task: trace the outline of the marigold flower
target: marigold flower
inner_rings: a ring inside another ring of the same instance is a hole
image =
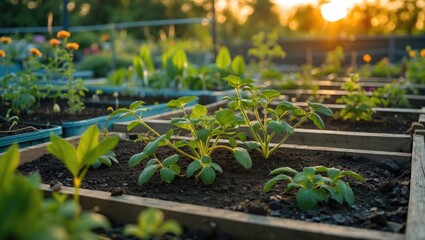
[[[0,37],[0,42],[5,43],[3,44],[7,44],[13,41],[12,40],[10,37],[9,37]]]
[[[42,53],[36,48],[31,48],[29,51],[32,55],[40,57],[42,57]]]
[[[6,52],[4,50],[0,50],[0,58],[2,58],[6,57]]]
[[[369,62],[373,59],[372,58],[369,54],[365,54],[364,56],[363,54],[363,61],[367,63],[371,63]]]
[[[72,35],[71,34],[70,32],[65,30],[62,30],[57,33],[57,38],[64,39],[68,38]]]
[[[411,58],[415,58],[416,56],[416,51],[412,50],[409,51],[409,55]]]
[[[62,43],[57,39],[54,38],[50,40],[49,43],[51,46],[58,46]]]
[[[79,46],[79,44],[75,42],[70,42],[72,43],[67,43],[66,46],[67,49],[72,50],[78,50]]]
[[[422,49],[420,52],[420,56],[424,58],[425,58],[425,49]]]

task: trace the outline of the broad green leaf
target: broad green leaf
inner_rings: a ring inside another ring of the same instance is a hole
[[[139,176],[137,181],[138,185],[142,185],[146,183],[155,173],[158,169],[159,165],[158,164],[154,164],[144,169]]]
[[[327,172],[328,170],[329,169],[323,166],[316,166],[313,168],[317,171],[315,172]]]
[[[218,111],[217,110],[215,117],[215,118],[219,124],[223,126],[227,126],[232,124],[234,120],[234,113],[232,110],[228,109],[222,109]]]
[[[325,189],[331,194],[331,198],[338,202],[338,203],[343,204],[343,197],[341,193],[342,192],[337,192],[332,186],[326,185],[321,185],[321,187]]]
[[[316,174],[315,176],[314,174],[313,183],[316,184],[328,183],[332,182],[332,179],[331,179],[327,177],[323,177],[322,175],[318,174]]]
[[[301,184],[294,182],[292,182],[288,184],[286,190],[287,191],[288,191],[294,188],[301,188],[302,186]]]
[[[198,140],[199,138],[200,140],[205,142],[207,141],[209,136],[210,136],[211,131],[208,129],[200,129],[196,131],[197,133]]]
[[[128,126],[127,124],[127,131],[130,131],[134,128],[140,125],[141,125],[141,123],[137,121],[135,121],[131,122]]]
[[[346,183],[341,180],[338,180],[338,188],[340,191],[345,200],[349,205],[353,205],[355,201],[354,193],[353,192],[350,186]]]
[[[181,103],[177,100],[173,99],[174,100],[170,100],[167,104],[166,107],[169,108],[180,108],[182,107]]]
[[[216,175],[214,169],[212,167],[206,166],[208,167],[204,167],[200,176],[201,178],[201,179],[205,185],[210,185],[214,182]]]
[[[233,148],[237,146],[237,142],[234,137],[230,137],[229,140],[229,145]]]
[[[174,146],[179,148],[185,146],[187,146],[189,144],[188,141],[184,140],[179,140],[181,141],[177,141],[173,143]]]
[[[189,177],[193,176],[193,174],[197,171],[202,168],[202,164],[201,164],[200,160],[195,160],[189,164],[186,170],[186,175]]]
[[[261,126],[259,122],[257,121],[253,122],[252,123],[252,128],[254,131],[255,132],[259,129],[260,129]]]
[[[91,125],[83,134],[79,142],[77,149],[76,148],[77,157],[76,161],[80,163],[86,158],[90,151],[91,151],[98,145],[99,141],[99,131],[96,125]]]
[[[310,112],[308,116],[309,119],[312,120],[315,125],[320,129],[324,129],[325,127],[324,123],[322,119],[318,114],[314,112]]]
[[[173,220],[167,220],[157,229],[156,233],[159,234],[156,236],[163,236],[166,234],[172,233],[173,234],[177,236],[180,236],[183,232],[182,228],[180,226],[177,221]]]
[[[349,171],[344,170],[340,172],[342,176],[343,175],[346,175],[354,178],[362,182],[366,181],[365,180],[365,178],[358,174],[354,172],[350,171]]]
[[[246,137],[247,137],[246,133],[242,132],[238,132],[237,135],[238,138],[242,141],[246,141]]]
[[[114,136],[110,137],[104,137],[100,143],[93,149],[89,152],[87,153],[82,162],[85,165],[90,165],[100,157],[104,155],[108,152],[112,150],[113,150],[120,140],[118,136]]]
[[[281,168],[277,168],[270,172],[272,173],[269,174],[273,175],[283,173],[290,173],[294,175],[298,174],[299,172],[289,167],[279,167]]]
[[[274,120],[270,121],[267,127],[270,130],[274,131],[279,134],[293,134],[294,130],[292,126],[291,126],[285,121],[279,121]]]
[[[327,202],[329,197],[328,196],[327,190],[326,192],[325,190],[320,188],[315,188],[317,189],[314,189],[315,196],[318,202],[323,201]]]
[[[196,104],[193,108],[193,110],[190,115],[191,118],[198,118],[206,115],[208,112],[207,108],[205,106],[198,104]]]
[[[131,157],[128,162],[128,166],[131,168],[132,168],[139,164],[142,160],[146,159],[149,155],[144,152],[143,152],[136,154]]]
[[[227,81],[230,86],[234,87],[238,87],[240,86],[241,78],[241,77],[233,75],[228,75],[228,76],[223,78],[223,80]]]
[[[250,85],[255,82],[257,81],[253,79],[243,78],[245,79],[241,79],[240,84],[245,86]]]
[[[307,176],[313,176],[315,173],[316,172],[314,168],[310,167],[305,167],[304,166],[303,171]]]
[[[175,173],[172,169],[165,167],[160,170],[160,176],[162,180],[163,181],[167,183],[171,183],[175,178]]]
[[[165,139],[166,137],[166,135],[164,134],[162,135],[153,141],[149,142],[145,147],[143,151],[144,153],[148,155],[148,156],[152,154],[157,150],[159,143]]]
[[[188,66],[187,57],[185,52],[183,49],[179,49],[175,51],[172,61],[175,68],[181,73],[182,73],[183,69]]]
[[[234,156],[235,156],[237,162],[242,165],[245,169],[248,169],[252,167],[252,161],[250,156],[246,149],[238,147],[239,148],[235,148],[234,152]]]
[[[335,180],[339,179],[341,175],[340,172],[342,172],[338,169],[334,168],[328,168],[327,170],[329,178],[333,180]]]
[[[292,181],[292,178],[284,174],[280,174],[267,181],[263,188],[263,192],[269,192],[272,187],[279,181],[285,180],[286,181]]]
[[[276,115],[280,116],[281,115],[285,112],[290,110],[294,110],[299,109],[299,107],[290,102],[286,101],[282,101],[284,102],[279,103],[275,110],[276,114]]]
[[[332,116],[333,114],[333,113],[329,108],[324,105],[320,103],[313,103],[309,101],[307,101],[308,106],[316,112],[321,113],[327,116]]]
[[[245,63],[244,59],[242,55],[237,55],[233,60],[231,64],[231,68],[234,74],[241,76],[245,73]]]
[[[315,208],[317,205],[317,203],[316,194],[315,194],[313,189],[306,189],[300,188],[302,189],[299,189],[296,195],[296,198],[298,206],[303,210],[307,210]]]
[[[125,108],[122,108],[118,109],[113,112],[108,116],[107,120],[108,120],[116,116],[129,111],[129,110]]]
[[[143,60],[147,69],[147,70],[151,71],[151,72],[155,70],[153,62],[151,53],[148,46],[147,45],[143,45],[140,50],[140,56]]]
[[[154,159],[151,159],[146,163],[145,168],[146,168],[150,166],[158,163],[158,160],[156,158],[152,158]]]
[[[205,164],[210,164],[212,162],[212,158],[210,156],[206,155],[205,155],[203,156],[202,157],[202,162]]]
[[[295,181],[293,182],[301,183],[307,181],[307,177],[305,173],[304,172],[300,172],[296,174],[293,179]]]
[[[220,69],[225,70],[228,68],[231,63],[231,59],[229,51],[226,47],[221,47],[218,54],[216,58],[216,64]]]
[[[179,175],[181,171],[180,167],[178,165],[174,164],[172,165],[169,166],[169,168],[176,174],[174,175]]]
[[[279,91],[274,90],[270,89],[266,89],[261,92],[262,93],[260,94],[266,98],[268,102],[272,101],[273,99],[279,97],[281,95]]]
[[[2,190],[3,186],[7,186],[9,181],[9,176],[12,176],[14,173],[19,164],[20,154],[18,150],[19,148],[17,144],[12,144],[14,145],[10,146],[2,156],[0,156],[0,190]]]
[[[210,162],[210,166],[216,171],[222,173],[223,171],[221,167],[217,164],[212,162],[211,164]]]
[[[177,164],[176,163],[179,159],[179,155],[175,154],[171,156],[166,158],[167,159],[164,159],[162,163],[164,167],[168,167],[173,164]]]
[[[143,78],[143,74],[144,64],[143,60],[139,56],[135,56],[133,59],[133,68],[137,75],[141,78]]]
[[[184,106],[193,101],[197,99],[197,97],[195,96],[185,96],[178,98],[178,101],[182,104],[180,105]]]
[[[136,101],[132,103],[131,104],[129,107],[129,109],[134,110],[138,108],[144,104],[146,103],[143,101]]]
[[[77,160],[77,154],[72,144],[54,134],[50,136],[51,143],[46,147],[47,151],[53,155],[65,164],[66,168],[70,171],[73,176],[77,176],[79,172],[79,165]]]

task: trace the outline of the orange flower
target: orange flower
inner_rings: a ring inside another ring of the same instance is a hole
[[[5,43],[3,44],[7,44],[13,41],[12,40],[10,37],[9,37],[0,37],[0,42]]]
[[[50,40],[49,43],[50,45],[56,47],[54,46],[58,46],[62,43],[57,39],[54,38]]]
[[[0,58],[2,58],[6,57],[6,52],[4,50],[0,50]]]
[[[42,57],[42,53],[36,48],[32,48],[29,50],[31,54],[35,56]]]
[[[425,49],[422,49],[420,52],[420,56],[424,58],[425,58]]]
[[[65,30],[62,30],[57,33],[57,38],[64,39],[68,38],[72,35],[71,34],[70,32]]]
[[[369,54],[365,54],[364,56],[363,54],[363,61],[367,63],[371,63],[370,62],[372,59],[370,55]]]
[[[109,34],[102,34],[101,37],[102,41],[109,41],[110,38]]]
[[[416,56],[416,51],[412,50],[411,50],[408,52],[410,57],[413,58],[417,57]]]
[[[70,42],[72,43],[67,43],[66,46],[67,49],[72,50],[78,50],[79,46],[79,44],[75,42]]]

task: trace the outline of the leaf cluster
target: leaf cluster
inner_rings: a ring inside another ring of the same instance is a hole
[[[287,181],[288,183],[285,191],[289,191],[293,189],[297,189],[296,198],[297,204],[301,209],[306,210],[315,208],[319,202],[327,202],[330,198],[341,204],[345,202],[351,205],[355,202],[354,194],[348,182],[343,182],[342,177],[347,176],[351,177],[359,181],[363,182],[365,179],[355,172],[342,170],[334,168],[328,168],[321,166],[316,166],[314,167],[304,167],[302,172],[299,172],[289,167],[282,167],[273,170],[270,174],[275,176],[267,182],[263,188],[263,192],[269,192],[273,186],[277,184],[280,181]],[[294,175],[292,177],[288,175]]]

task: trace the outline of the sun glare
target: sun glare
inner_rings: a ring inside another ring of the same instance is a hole
[[[321,6],[321,13],[324,19],[330,22],[334,22],[339,20],[347,16],[349,6],[342,1],[332,1]]]

